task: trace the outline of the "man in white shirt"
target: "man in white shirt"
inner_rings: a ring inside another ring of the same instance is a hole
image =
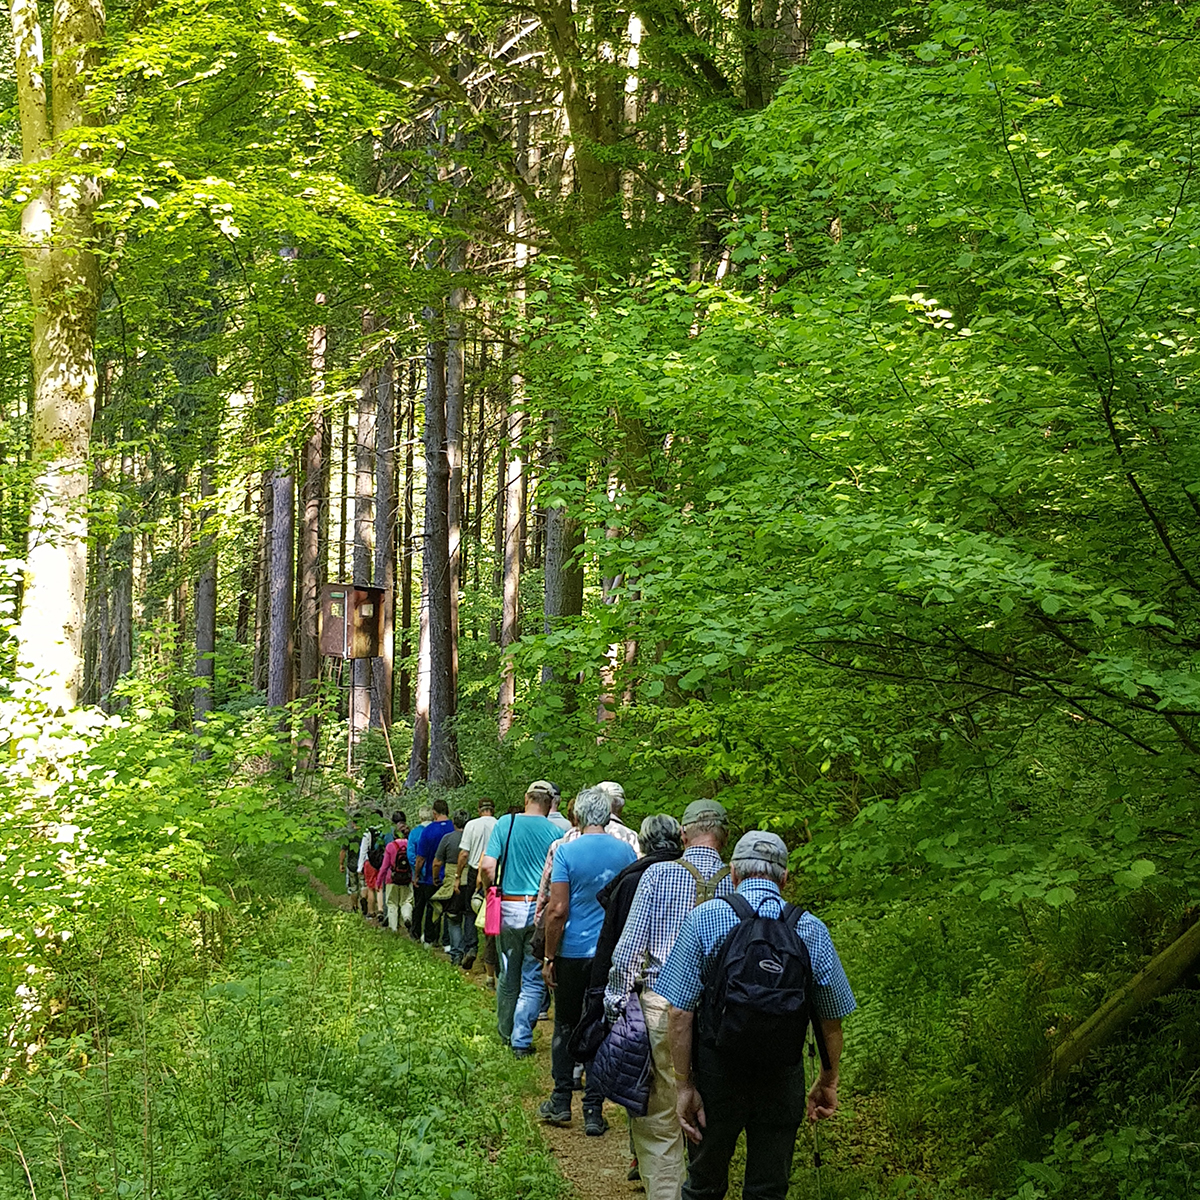
[[[479,865],[496,821],[493,802],[485,797],[481,797],[477,804],[479,815],[467,823],[463,830],[455,875],[454,890],[459,893],[465,884],[468,899],[477,890]],[[476,927],[474,912],[468,912],[465,919],[462,968],[469,972],[475,962],[478,951],[478,931]],[[495,976],[495,962],[487,971],[489,976]],[[485,954],[485,968],[488,966]]]

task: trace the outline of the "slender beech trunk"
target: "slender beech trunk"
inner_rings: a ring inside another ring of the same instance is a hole
[[[273,519],[273,472],[267,471],[262,474],[260,495],[261,511],[261,521],[258,541],[255,607],[255,643],[253,663],[253,685],[256,690],[266,691],[268,670],[271,580],[271,534]]]
[[[393,708],[396,541],[395,455],[396,369],[393,350],[389,347],[378,373],[376,443],[376,501],[375,584],[384,590],[384,635],[380,655],[374,665],[373,723],[391,725]]]
[[[506,737],[514,721],[515,673],[511,657],[503,652],[520,637],[519,592],[526,504],[524,458],[525,412],[522,404],[524,381],[518,372],[510,377],[511,400],[508,410],[504,442],[507,446],[507,467],[504,484],[503,568],[500,644],[502,653],[500,682],[498,697],[498,734],[501,741]],[[516,284],[514,288],[514,303],[518,312],[523,312],[525,295],[524,270],[528,261],[527,246],[518,240],[515,249]],[[515,194],[511,229],[519,238],[526,226],[522,197]],[[518,145],[527,170],[527,118],[522,118],[518,128]]]
[[[269,621],[267,703],[269,707],[282,708],[293,699],[293,667],[294,637],[293,633],[295,498],[294,478],[289,466],[278,466],[271,476],[272,518],[269,545]]]
[[[507,428],[507,405],[501,411],[499,420],[501,431],[498,437],[497,464],[497,478],[494,510],[493,533],[493,598],[501,600],[501,613],[502,607],[505,548],[505,530],[507,489],[507,448],[504,438],[504,432]],[[494,610],[489,626],[489,641],[499,646],[501,625]]]
[[[254,554],[245,556],[242,561],[239,584],[238,604],[235,625],[235,640],[240,645],[245,645],[249,637],[250,615],[258,566],[258,546],[257,541]],[[247,475],[243,508],[243,531],[249,527],[249,519],[253,512],[253,478]]]
[[[373,583],[375,506],[374,502],[376,417],[377,403],[377,370],[371,367],[364,376],[359,394],[355,440],[355,467],[353,583],[358,586],[369,586]],[[372,721],[371,685],[372,664],[369,658],[353,660],[353,683],[351,695],[353,729],[356,742]],[[374,327],[369,316],[364,321],[364,332],[370,332]]]
[[[215,677],[215,663],[217,592],[216,538],[212,525],[216,515],[213,499],[215,495],[214,468],[215,447],[211,447],[200,467],[199,490],[201,503],[198,515],[200,529],[199,546],[199,566],[195,595],[195,682],[193,700],[194,722],[198,733],[214,706],[213,685]],[[207,758],[211,752],[198,748],[195,755],[199,758]]]
[[[299,694],[306,703],[304,727],[311,765],[315,765],[319,733],[319,715],[315,700],[320,674],[319,623],[319,594],[323,580],[322,509],[327,489],[327,449],[329,438],[329,417],[324,405],[324,375],[327,345],[325,326],[315,326],[310,333],[308,346],[311,378],[312,411],[309,418],[309,434],[305,442],[301,527],[299,546]]]
[[[86,496],[88,485],[87,463],[97,386],[94,341],[101,286],[92,215],[101,195],[95,175],[64,164],[50,176],[31,176],[44,186],[22,209],[20,239],[32,314],[32,455],[36,466],[19,630],[20,658],[30,665],[50,708],[71,708],[80,693],[87,558]],[[92,74],[98,64],[105,31],[103,0],[56,0],[51,16],[52,88],[47,96],[40,14],[36,0],[12,0],[10,8],[23,164],[31,168],[61,152],[81,165],[91,152],[80,133],[99,122],[88,101]]]

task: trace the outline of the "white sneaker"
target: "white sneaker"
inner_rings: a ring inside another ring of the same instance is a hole
[[[451,953],[451,947],[448,945],[444,945],[442,948],[444,953],[449,954]]]

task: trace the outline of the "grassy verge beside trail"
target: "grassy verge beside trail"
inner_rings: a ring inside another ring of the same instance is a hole
[[[453,969],[411,945],[366,927],[355,917],[329,910],[290,885],[286,896],[260,890],[261,901],[239,919],[236,939],[205,981],[184,978],[156,994],[141,994],[137,964],[130,962],[126,997],[93,997],[93,1007],[37,1054],[24,1078],[6,1083],[0,1129],[0,1195],[66,1200],[72,1195],[245,1200],[378,1200],[383,1197],[446,1200],[555,1200],[565,1187],[515,1092],[533,1086],[534,1067],[514,1063],[499,1044],[488,1001]]]

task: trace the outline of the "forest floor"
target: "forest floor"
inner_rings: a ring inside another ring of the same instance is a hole
[[[605,1114],[611,1128],[603,1137],[587,1137],[583,1132],[581,1111],[576,1103],[574,1123],[564,1128],[542,1124],[541,1129],[561,1173],[571,1186],[578,1200],[605,1200],[643,1195],[642,1183],[628,1181],[627,1176],[631,1160],[627,1119],[624,1109],[612,1104],[605,1104]],[[540,1071],[542,1088],[537,1095],[524,1100],[531,1112],[551,1092],[550,1049],[551,1022],[543,1022],[541,1035],[535,1037],[535,1059]],[[348,912],[352,909],[349,897],[335,891],[318,875],[303,867],[299,870],[313,889],[327,904]],[[481,961],[468,977],[482,988],[484,975]],[[444,957],[440,948],[434,954]]]

